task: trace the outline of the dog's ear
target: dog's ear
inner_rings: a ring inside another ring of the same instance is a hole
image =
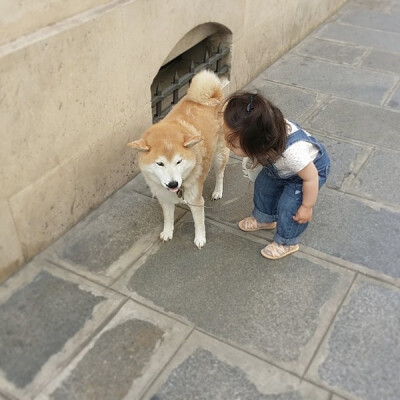
[[[142,152],[148,152],[150,149],[150,147],[148,146],[143,138],[139,139],[139,140],[128,143],[127,146]]]
[[[193,136],[185,137],[185,140],[183,145],[185,148],[189,148],[192,147],[197,144],[203,140],[203,137],[196,135],[197,136]]]

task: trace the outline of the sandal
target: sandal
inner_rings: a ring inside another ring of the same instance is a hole
[[[261,223],[257,221],[254,217],[246,217],[238,223],[239,228],[243,231],[247,232],[251,232],[261,230],[268,230],[273,229],[275,228],[277,224],[276,222],[266,223]]]
[[[261,252],[262,256],[269,259],[279,259],[291,254],[299,250],[299,245],[285,245],[279,244],[275,242],[272,242],[262,249]]]

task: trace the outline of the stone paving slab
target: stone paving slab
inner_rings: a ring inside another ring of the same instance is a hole
[[[400,112],[400,85],[392,95],[387,104],[390,107],[396,110],[399,110]]]
[[[381,208],[374,203],[325,188],[327,189],[321,192],[316,207],[313,220],[301,238],[301,243],[325,253],[366,267],[371,270],[392,277],[399,284],[400,273],[398,260],[400,259],[400,248],[397,244],[400,231],[400,213]]]
[[[367,28],[400,33],[400,16],[377,11],[375,10],[358,10],[356,11],[348,12],[337,21]]]
[[[151,253],[139,260],[113,287],[141,302],[166,312],[196,326],[205,331],[299,373],[303,371],[332,316],[353,279],[353,273],[313,258],[308,258],[300,254],[289,259],[274,261],[264,259],[259,253],[263,245],[261,240],[249,240],[246,234],[242,235],[235,230],[214,222],[208,222],[206,226],[208,240],[206,246],[200,250],[193,247],[192,239],[194,231],[193,224],[186,218],[176,227],[174,241],[153,248]]]
[[[322,143],[324,144],[331,160],[331,169],[327,180],[324,186],[336,189],[340,189],[344,181],[351,173],[358,164],[364,160],[371,151],[371,148],[363,147],[357,145],[341,141],[342,140],[332,139],[310,132],[315,137]]]
[[[335,64],[312,58],[295,55],[290,53],[282,57],[264,72],[263,76],[270,80],[311,89],[321,92],[327,93],[347,99],[362,101],[367,103],[379,105],[384,99],[386,94],[396,83],[398,79],[395,75],[384,72],[379,72],[352,66]]]
[[[225,222],[230,225],[236,226],[237,222],[241,219],[251,214],[253,208],[253,204],[252,200],[253,196],[253,184],[247,178],[243,177],[241,162],[232,165],[228,165],[225,171],[224,184],[224,191],[222,199],[217,201],[207,200],[205,202],[206,207],[205,212],[206,216],[216,220]],[[210,198],[207,194],[211,194],[215,183],[215,179],[212,175],[205,184],[204,191],[204,198]]]
[[[347,400],[344,398],[334,394],[330,399],[331,400]]]
[[[314,57],[340,64],[355,64],[359,62],[362,57],[366,54],[367,50],[365,47],[360,47],[322,39],[310,36],[304,40],[296,47],[290,53],[297,53],[297,54],[309,57]]]
[[[398,0],[351,0],[343,7],[347,12],[347,9],[359,9],[357,10],[364,9],[379,10],[383,12],[392,12],[395,10]]]
[[[31,261],[24,269],[0,286],[0,386],[10,394],[25,399],[30,399],[56,374],[74,353],[124,301],[124,297],[94,284],[89,285],[82,279],[42,261]]]
[[[386,32],[368,28],[336,23],[329,23],[321,27],[314,35],[320,38],[335,40],[345,43],[349,43],[377,49],[395,52],[400,52],[400,33]]]
[[[326,387],[334,390],[351,399],[380,400],[396,400],[400,391],[399,369],[400,349],[399,335],[400,329],[399,311],[400,307],[400,291],[392,286],[383,284],[374,280],[358,278],[346,299],[335,321],[323,343],[307,375],[311,379]]]
[[[300,239],[304,252],[330,261],[395,284],[400,285],[400,272],[399,268],[400,248],[397,246],[400,226],[400,212],[385,208],[376,203],[323,187],[319,194],[312,221]],[[251,234],[265,240],[272,240],[274,231],[257,231]]]
[[[144,195],[145,196],[149,197],[153,197],[150,189],[145,181],[144,177],[140,172],[139,174],[119,190],[122,192],[131,195],[135,195],[135,193],[139,193]]]
[[[378,201],[383,201],[398,207],[400,212],[400,191],[396,189],[400,188],[400,155],[399,153],[380,150],[376,150],[368,160],[357,175],[348,191],[363,197]]]
[[[367,56],[362,60],[361,65],[364,66],[375,69],[378,69],[399,74],[400,70],[400,54],[376,50],[371,50]]]
[[[334,98],[330,101],[318,112],[305,123],[306,127],[318,131],[339,136],[344,138],[348,138],[374,145],[378,145],[395,150],[400,150],[400,137],[398,134],[398,128],[400,125],[400,113],[394,111],[341,99]]]
[[[243,89],[245,90],[252,91],[256,90],[260,94],[266,97],[279,107],[287,119],[300,123],[302,122],[303,116],[311,110],[315,104],[318,98],[318,93],[269,81],[267,79],[262,72],[255,80],[254,80]]]
[[[159,235],[162,230],[163,219],[161,208],[156,200],[134,193],[127,194],[119,191],[69,231],[50,248],[40,255],[56,264],[72,270],[89,278],[107,285],[112,283],[130,264],[142,254],[155,242],[159,239]],[[179,209],[176,213],[176,218],[182,216],[185,212]]]
[[[222,400],[329,400],[329,393],[254,357],[198,332],[194,332],[175,357],[142,400],[186,400],[190,399],[203,400],[217,399]]]
[[[393,13],[400,14],[400,4],[398,2],[394,2],[394,3],[391,8],[390,11]]]
[[[142,306],[130,300],[109,323],[93,340],[46,389],[36,400],[72,400],[139,399],[143,392],[172,356],[190,333],[191,328],[159,313]]]

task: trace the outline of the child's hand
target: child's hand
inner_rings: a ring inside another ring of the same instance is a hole
[[[312,207],[306,207],[302,205],[301,205],[298,210],[295,216],[293,216],[293,219],[297,222],[301,224],[303,224],[311,221],[312,217],[313,209]]]

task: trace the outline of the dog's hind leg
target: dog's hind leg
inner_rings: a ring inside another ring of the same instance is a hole
[[[166,202],[159,201],[162,208],[164,217],[164,228],[162,232],[160,234],[160,239],[164,241],[168,241],[168,240],[172,239],[173,235],[174,227],[174,214],[175,204]]]
[[[220,148],[218,148],[214,156],[214,164],[216,180],[215,186],[214,190],[212,194],[212,200],[220,199],[223,194],[223,182],[225,169],[229,156],[229,149],[224,146]]]

